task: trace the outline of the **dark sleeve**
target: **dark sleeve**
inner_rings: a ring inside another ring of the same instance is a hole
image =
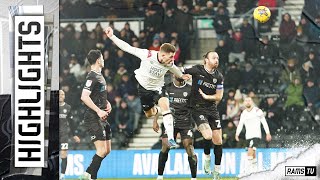
[[[66,118],[69,124],[70,129],[73,136],[77,135],[76,123],[74,121],[73,117],[71,113],[71,106],[69,105],[67,109],[68,109],[68,113]]]
[[[90,76],[89,75],[86,79],[86,81],[84,85],[83,90],[85,89],[91,92],[92,91],[94,87],[97,83],[98,82],[96,77]]]
[[[220,73],[218,78],[217,81],[217,89],[223,89],[224,79],[223,75]]]
[[[196,73],[196,69],[195,66],[190,67],[192,68],[184,68],[184,74],[188,74],[193,75]]]

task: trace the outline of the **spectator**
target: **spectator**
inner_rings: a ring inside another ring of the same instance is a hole
[[[224,69],[225,68],[227,67],[228,63],[228,59],[230,51],[229,47],[225,45],[225,41],[221,39],[221,40],[218,41],[218,45],[215,50],[219,55],[219,66]]]
[[[118,91],[121,97],[124,97],[128,95],[128,92],[132,92],[135,91],[135,88],[132,82],[133,81],[129,81],[129,75],[126,73],[121,76],[121,81],[118,87]]]
[[[224,128],[222,132],[223,132],[223,137],[222,135],[223,141],[223,147],[228,148],[234,148],[236,146],[236,142],[235,138],[236,128],[233,122],[232,121],[228,121],[227,127]]]
[[[163,31],[167,34],[171,34],[172,32],[176,31],[176,18],[174,13],[172,9],[168,9],[166,12],[164,19],[164,21],[163,25],[161,29]]]
[[[124,28],[123,29],[126,33],[127,39],[128,39],[130,40],[125,42],[131,42],[133,37],[135,37],[135,36],[134,32],[130,29],[130,24],[127,22],[126,21]]]
[[[130,115],[132,118],[130,119],[133,119],[133,131],[135,134],[138,133],[139,128],[138,127],[142,111],[140,98],[137,97],[133,91],[129,91],[128,94],[128,95],[125,99],[127,103],[130,110]]]
[[[123,51],[120,49],[118,49],[117,52],[117,56],[115,60],[116,64],[124,64],[125,68],[128,69],[129,72],[131,67],[132,68],[131,64],[132,64],[128,58],[124,56],[124,51]],[[118,66],[117,68],[119,68]]]
[[[152,45],[147,49],[151,50],[158,51],[160,50],[160,43],[159,39],[154,39]]]
[[[69,64],[70,74],[71,74],[75,75],[73,76],[77,79],[78,83],[81,77],[82,76],[83,76],[85,72],[82,71],[80,64],[79,64],[77,59],[74,54],[72,54],[70,59]]]
[[[213,19],[213,25],[217,35],[217,39],[219,40],[221,39],[225,39],[227,35],[228,36],[230,32],[227,31],[232,31],[232,28],[229,16],[226,15],[225,12],[224,8],[219,8],[216,15]]]
[[[241,33],[243,38],[243,45],[246,57],[246,58],[251,57],[251,58],[256,57],[256,55],[255,53],[257,49],[256,48],[255,41],[256,43],[256,36],[254,28],[248,21],[248,19],[244,19],[242,24],[240,28]]]
[[[247,88],[247,89],[251,89],[256,86],[256,83],[257,85],[259,78],[260,80],[260,75],[258,71],[254,68],[251,62],[247,62],[245,65],[245,68],[243,72],[242,70],[242,77],[241,86]]]
[[[314,23],[312,23],[310,24],[309,33],[309,37],[311,41],[316,43],[320,43],[320,27],[319,29],[320,25],[320,15],[319,15],[314,19]]]
[[[117,69],[117,63],[115,59],[111,57],[110,51],[108,50],[104,50],[103,53],[104,63],[104,67],[107,68],[115,73],[114,71]]]
[[[281,115],[282,110],[279,107],[276,100],[272,97],[267,97],[265,103],[262,103],[261,108],[265,114],[265,117],[270,129],[271,134],[275,134],[278,128],[279,129],[281,125],[282,116]]]
[[[119,85],[120,84],[122,75],[128,72],[123,63],[121,63],[120,62],[119,67],[114,77],[113,84],[117,89]]]
[[[203,11],[203,14],[206,16],[211,16],[215,14],[214,7],[214,6],[213,2],[209,0],[208,2],[207,0],[206,7]]]
[[[262,40],[259,45],[259,58],[262,60],[267,60],[268,62],[275,61],[277,57],[278,59],[279,54],[277,49],[274,45],[269,42],[269,40],[268,36],[264,36],[263,35]]]
[[[257,3],[257,0],[236,0],[236,1],[235,5],[234,5],[236,9],[234,13],[234,14],[238,15],[238,14],[240,15],[246,13],[251,9],[255,7]]]
[[[315,70],[311,62],[307,60],[305,63],[304,62],[300,71],[302,82],[302,83],[304,86],[307,85],[307,80],[310,79],[316,79],[317,75]]]
[[[236,59],[239,59],[242,64],[245,60],[245,52],[244,45],[243,36],[240,30],[238,28],[234,34],[233,33],[232,40],[232,47],[231,51],[229,55],[229,62],[235,62]]]
[[[309,79],[308,78],[306,87],[304,87],[303,91],[303,95],[306,101],[307,106],[314,112],[317,112],[318,109],[320,109],[320,89],[317,85],[316,87],[313,79]]]
[[[112,83],[113,79],[113,75],[110,69],[106,68],[103,70],[103,75],[106,81],[106,83]]]
[[[301,83],[300,82],[300,78],[294,78],[293,82],[289,84],[288,88],[286,89],[285,93],[287,97],[287,99],[285,103],[285,108],[289,108],[293,106],[302,107],[304,106],[304,102],[302,97],[303,93],[303,87]]]
[[[121,100],[119,108],[117,108],[115,116],[115,121],[118,127],[118,130],[121,134],[121,132],[125,133],[125,134],[127,137],[128,138],[132,136],[133,131],[132,130],[132,121],[129,111],[130,113],[130,110],[127,104],[124,100]],[[121,144],[126,145],[127,145],[128,141],[128,139],[125,141],[127,142],[121,142]]]
[[[289,84],[293,83],[294,79],[301,79],[300,73],[296,66],[296,60],[294,59],[289,59],[287,62],[287,67],[286,65],[282,71],[280,79],[281,82],[280,91],[284,91],[289,85]]]
[[[284,14],[280,25],[280,47],[283,48],[284,51],[288,50],[287,48],[288,46],[293,40],[296,34],[296,27],[295,22],[291,19],[291,15],[289,13],[285,13],[287,14]]]
[[[225,80],[225,84],[226,88],[228,88],[237,89],[239,86],[241,82],[242,78],[242,74],[240,70],[239,70],[237,65],[235,63],[231,63],[229,66],[229,70],[226,73]]]
[[[172,38],[170,42],[170,44],[174,45],[176,49],[176,51],[174,57],[175,64],[181,64],[181,62],[179,60],[180,55],[181,51],[178,42],[177,44],[177,39],[176,38]]]

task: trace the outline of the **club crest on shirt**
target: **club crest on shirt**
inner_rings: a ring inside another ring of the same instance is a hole
[[[217,79],[215,78],[213,78],[213,83],[216,83],[217,81]]]
[[[87,86],[85,87],[90,87],[92,83],[92,80],[87,80],[85,85]]]
[[[188,92],[183,92],[183,96],[186,97],[188,94]]]
[[[67,113],[67,109],[63,109],[63,112],[66,113]]]

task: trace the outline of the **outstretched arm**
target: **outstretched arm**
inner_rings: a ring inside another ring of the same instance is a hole
[[[105,29],[105,33],[110,39],[111,40],[122,50],[126,52],[136,56],[141,59],[146,58],[148,54],[148,50],[146,49],[142,49],[133,47],[124,41],[120,39],[113,34],[113,29],[110,27],[109,27]]]

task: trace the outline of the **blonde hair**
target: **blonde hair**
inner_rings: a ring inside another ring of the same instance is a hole
[[[160,51],[167,53],[175,53],[176,51],[175,45],[174,47],[173,45],[169,43],[165,43],[160,46]]]

